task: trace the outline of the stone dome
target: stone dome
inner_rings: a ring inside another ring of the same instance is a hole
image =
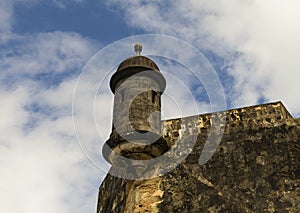
[[[158,67],[155,63],[155,62],[148,58],[144,56],[138,55],[140,56],[134,56],[127,59],[122,62],[121,63],[118,67],[117,70],[117,72],[119,72],[126,69],[126,68],[130,68],[137,67],[147,68],[150,70],[158,71],[159,73],[159,69]]]
[[[115,93],[115,91],[117,84],[120,80],[125,79],[137,73],[140,73],[146,71],[152,71],[150,72],[144,73],[149,77],[153,79],[160,85],[161,91],[164,91],[166,86],[166,81],[155,62],[145,56],[137,55],[132,57],[126,59],[122,62],[121,62],[116,71],[111,78],[110,83],[110,87],[113,93]]]

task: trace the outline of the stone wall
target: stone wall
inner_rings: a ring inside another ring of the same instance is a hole
[[[161,165],[164,170],[172,168],[175,159],[179,159],[183,156],[181,163],[167,173],[155,179],[130,181],[108,175],[100,187],[98,212],[300,212],[300,163],[299,159],[300,147],[300,124],[299,119],[293,119],[281,102],[267,104],[230,110],[223,112],[213,113],[163,121],[163,136],[172,148],[168,160]],[[203,165],[199,165],[199,158],[207,142],[208,137],[215,138],[220,138],[220,143],[209,161]],[[191,143],[194,139],[196,143]]]
[[[233,133],[237,132],[241,130],[250,129],[256,129],[264,127],[271,127],[285,123],[295,124],[300,120],[294,119],[282,104],[281,102],[272,103],[266,104],[249,107],[234,109],[226,111],[211,113],[183,118],[174,119],[163,121],[163,129],[162,131],[165,138],[170,140],[174,136],[178,136],[182,135],[187,132],[190,134],[204,134],[208,132],[212,124],[221,125],[225,127],[225,133]]]
[[[191,153],[178,167],[162,177],[163,181],[162,188],[164,192],[163,201],[160,205],[160,212],[300,212],[300,169],[299,164],[300,142],[299,120],[293,119],[280,102],[271,104],[232,110],[224,112],[190,117],[184,125],[180,119],[165,121],[165,137],[172,141],[176,141],[175,147],[185,142],[178,138],[184,138],[186,134],[190,134],[196,130],[200,133]],[[214,134],[214,130],[209,131],[214,116],[223,117],[219,114],[225,115],[227,121],[221,141],[216,152],[206,164],[200,166],[198,162],[204,146],[207,142],[207,134]]]

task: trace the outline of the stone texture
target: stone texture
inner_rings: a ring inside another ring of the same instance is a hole
[[[103,212],[300,212],[300,119],[294,119],[280,102],[229,110],[227,111],[168,120],[162,122],[163,137],[174,151],[169,157],[170,161],[161,165],[163,169],[168,169],[172,163],[172,158],[179,158],[184,155],[189,154],[182,162],[168,173],[156,178],[145,180],[127,180],[109,175],[104,180],[99,191],[98,213]],[[209,161],[203,165],[199,165],[199,158],[207,141],[208,136],[217,138],[220,125],[224,130],[219,146]],[[189,142],[196,138],[195,145]]]
[[[142,165],[137,164],[131,165],[122,157],[135,160],[148,159],[156,157],[161,155],[169,149],[165,141],[162,137],[161,130],[161,97],[166,85],[166,81],[164,77],[160,72],[156,64],[149,58],[142,56],[134,56],[123,61],[119,66],[117,70],[110,79],[110,86],[112,91],[115,95],[114,99],[113,122],[112,131],[102,150],[104,158],[115,167],[114,171],[118,172],[126,168],[133,167],[141,171],[136,171],[132,170],[131,176],[138,173],[140,175],[151,169]],[[144,172],[140,169],[144,166]]]

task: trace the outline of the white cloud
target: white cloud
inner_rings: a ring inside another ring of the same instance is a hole
[[[80,68],[82,66],[82,62],[87,60],[91,55],[90,50],[94,48],[92,43],[84,39],[77,34],[71,33],[53,32],[55,33],[43,33],[35,35],[36,36],[18,38],[18,44],[9,50],[5,49],[1,51],[3,57],[0,65],[6,68],[6,71],[13,75],[19,74],[56,73],[56,72],[60,73]]]
[[[99,45],[77,34],[61,32],[41,33],[29,36],[19,36],[10,32],[13,21],[13,4],[24,2],[35,3],[39,0],[13,1],[4,0],[0,4],[0,41],[3,46],[0,51],[0,97],[1,103],[0,118],[0,173],[1,179],[0,188],[1,212],[94,212],[96,207],[97,190],[100,179],[104,177],[103,171],[99,171],[86,159],[74,137],[71,109],[72,97],[77,75]],[[195,45],[214,52],[226,60],[227,72],[235,78],[232,84],[232,90],[228,95],[233,106],[255,104],[261,96],[269,100],[281,99],[294,114],[299,114],[300,104],[297,98],[299,87],[297,83],[299,63],[297,59],[299,52],[299,25],[297,25],[299,5],[296,1],[240,1],[234,0],[229,2],[211,1],[172,1],[115,1],[110,3],[123,7],[128,23],[133,26],[142,28],[150,32],[171,34],[184,39]],[[87,154],[96,155],[100,152],[102,139],[107,139],[111,123],[112,95],[107,87],[109,78],[104,80],[105,90],[96,96],[94,88],[99,76],[105,76],[109,70],[95,70],[82,85],[85,90],[79,91],[83,98],[77,101],[76,109],[78,134],[87,140],[80,141]],[[165,101],[169,114],[165,113],[164,118],[196,113],[194,106],[189,104],[188,91],[184,91],[184,84],[178,89],[180,83],[190,85],[194,83],[177,69],[174,75],[180,79],[168,82],[169,92]],[[209,111],[209,105],[205,102],[197,103],[201,112]],[[96,163],[104,168],[103,159],[98,159]],[[98,135],[95,123],[97,123],[102,135]],[[111,61],[97,61],[101,63],[111,64]],[[200,93],[202,89],[198,87],[196,92]],[[110,60],[120,60],[109,56]],[[93,109],[98,117],[94,118]]]
[[[99,45],[74,33],[52,32],[54,33],[44,33],[28,36],[14,36],[9,39],[10,45],[2,41],[3,47],[0,51],[0,64],[1,68],[0,79],[1,83],[0,90],[1,105],[0,116],[0,129],[1,133],[0,140],[0,171],[1,181],[0,186],[1,212],[94,212],[96,208],[98,186],[105,173],[95,168],[88,160],[82,151],[74,135],[74,129],[72,115],[72,95],[77,75]]]
[[[41,120],[38,126],[31,130],[30,134],[24,134],[19,127],[9,127],[10,132],[2,132],[1,137],[1,155],[0,159],[1,175],[1,182],[0,186],[1,190],[0,196],[2,203],[0,208],[2,212],[68,212],[77,212],[94,211],[96,202],[96,191],[98,183],[95,183],[102,174],[97,170],[93,168],[82,153],[78,145],[74,139],[72,129],[72,118],[70,116],[60,118],[54,121],[45,119]],[[20,107],[18,111],[23,111],[23,114],[29,113]],[[15,114],[6,116],[13,118]],[[21,120],[22,116],[16,117]],[[30,95],[26,97],[30,100]],[[89,206],[85,205],[89,202]]]
[[[196,70],[190,70],[186,67],[173,61],[162,58],[157,57],[153,59],[163,74],[167,81],[166,85],[166,89],[162,96],[162,119],[165,120],[173,118],[177,118],[191,116],[193,115],[206,113],[212,111],[208,102],[208,98],[204,88],[200,81],[204,79],[197,79],[198,76],[192,72]],[[193,91],[192,92],[190,88],[194,85],[198,88]],[[196,95],[199,98],[196,101]]]
[[[11,38],[16,36],[11,32],[12,26],[14,22],[14,6],[17,4],[21,3],[29,7],[30,6],[35,4],[41,0],[1,0],[0,3],[0,42],[6,41],[11,39]]]
[[[243,106],[257,103],[261,97],[269,101],[276,100],[282,100],[295,116],[300,114],[300,100],[297,96],[300,89],[297,80],[300,76],[299,70],[300,64],[298,59],[300,47],[300,25],[298,25],[300,4],[298,0],[282,1],[241,1],[237,0],[227,1],[207,1],[201,0],[175,1],[123,1],[115,0],[108,3],[112,6],[119,5],[124,13],[128,23],[132,26],[138,27],[152,33],[163,33],[177,36],[205,50],[209,50],[225,59],[225,65],[229,67],[226,72],[234,77],[234,82],[223,86],[233,89],[226,95],[232,107]]]

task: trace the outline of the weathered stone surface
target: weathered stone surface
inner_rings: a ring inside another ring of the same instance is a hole
[[[200,154],[206,141],[206,134],[199,134],[197,142],[193,150],[187,158],[175,169],[166,175],[161,177],[163,180],[162,190],[164,191],[163,201],[160,206],[161,212],[258,212],[298,212],[300,209],[299,152],[300,154],[300,137],[299,124],[288,114],[280,103],[278,103],[250,108],[246,109],[227,111],[227,116],[233,119],[226,124],[225,133],[219,146],[217,151],[213,156],[205,165],[201,166],[198,163]],[[253,112],[259,112],[259,117],[252,117],[251,122],[245,122],[239,118],[244,117]],[[242,112],[236,115],[237,110]],[[234,123],[236,128],[231,128]],[[256,125],[252,126],[255,121]],[[270,109],[274,106],[274,110]],[[235,119],[238,115],[239,119]],[[187,193],[186,189],[190,189]],[[266,113],[269,111],[273,113]]]
[[[172,158],[177,158],[188,152],[188,157],[168,173],[154,179],[130,181],[108,175],[100,187],[99,196],[98,212],[239,212],[300,212],[300,119],[294,119],[280,102],[267,104],[215,113],[163,121],[162,126],[163,137],[173,149],[179,151],[173,153],[166,165],[160,165],[164,168],[168,168],[172,162]],[[214,124],[217,120],[226,122],[216,122],[224,127],[224,132],[217,150],[209,161],[203,165],[199,165],[199,158],[206,143],[208,135],[214,136],[217,131]],[[189,147],[189,139],[197,139],[194,146]]]

